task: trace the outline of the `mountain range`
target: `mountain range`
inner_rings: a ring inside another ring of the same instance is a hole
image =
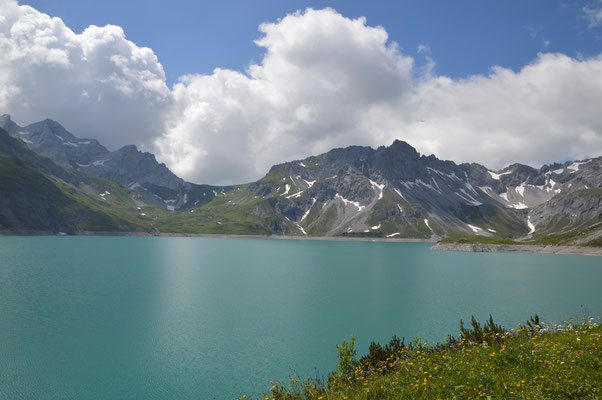
[[[0,119],[0,230],[14,232],[80,233],[86,231],[132,232],[219,233],[438,239],[467,235],[491,238],[530,241],[555,238],[554,242],[586,243],[598,240],[602,234],[602,157],[547,165],[538,169],[522,164],[512,164],[496,172],[476,163],[459,164],[420,154],[407,143],[397,140],[387,147],[372,148],[356,146],[334,149],[326,153],[273,166],[262,179],[249,184],[226,186],[200,185],[184,181],[155,159],[154,154],[139,151],[133,144],[111,152],[94,139],[80,139],[51,119],[21,127],[4,114]]]

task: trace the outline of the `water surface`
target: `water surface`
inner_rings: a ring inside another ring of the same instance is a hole
[[[428,243],[344,242],[290,240],[144,237],[0,237],[0,398],[21,399],[228,399],[265,390],[272,379],[286,380],[293,372],[305,376],[329,372],[337,366],[335,344],[355,333],[360,353],[366,352],[370,340],[387,341],[393,334],[435,342],[458,332],[459,319],[469,320],[472,314],[483,321],[491,312],[496,321],[510,328],[537,312],[546,321],[564,320],[585,311],[594,316],[602,314],[602,261],[596,257],[523,253],[469,253],[430,251]]]

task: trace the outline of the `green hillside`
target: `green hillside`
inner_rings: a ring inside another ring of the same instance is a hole
[[[601,349],[602,327],[592,319],[558,325],[548,325],[540,322],[537,316],[518,329],[508,331],[497,325],[490,319],[484,326],[473,319],[472,327],[463,328],[460,339],[450,338],[443,344],[429,345],[417,339],[408,344],[395,337],[385,346],[375,343],[371,344],[369,353],[358,359],[354,347],[354,338],[337,346],[339,357],[338,368],[326,379],[292,377],[288,382],[272,382],[269,390],[262,398],[266,400],[320,400],[481,399],[596,399],[602,398],[602,358]]]

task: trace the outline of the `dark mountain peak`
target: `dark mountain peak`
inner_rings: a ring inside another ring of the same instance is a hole
[[[137,146],[132,144],[133,145],[126,145],[117,150],[116,152],[126,154],[138,153],[139,152]]]
[[[390,151],[400,152],[401,153],[414,154],[418,154],[418,153],[415,148],[406,142],[401,140],[395,139],[391,145],[387,148],[386,149]]]
[[[0,117],[0,127],[9,133],[13,133],[19,130],[20,128],[13,120],[12,122],[11,116],[8,114],[2,114]]]

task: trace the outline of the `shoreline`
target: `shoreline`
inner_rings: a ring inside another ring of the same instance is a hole
[[[491,252],[500,253],[523,252],[550,254],[564,254],[573,255],[596,256],[602,256],[602,248],[594,247],[569,246],[557,245],[522,245],[488,244],[476,243],[472,244],[452,243],[444,243],[446,244],[437,243],[430,248],[431,250],[448,251],[473,252]]]
[[[403,243],[433,243],[429,250],[444,251],[495,253],[502,253],[523,252],[547,254],[559,254],[593,256],[602,256],[602,248],[594,247],[567,246],[559,245],[515,245],[472,243],[439,243],[434,239],[404,238],[360,237],[318,236],[265,235],[249,234],[225,234],[161,232],[157,233],[141,232],[84,231],[73,234],[52,233],[44,231],[0,231],[0,237],[5,236],[104,236],[155,237],[208,238],[247,239],[301,240],[347,242],[380,242]]]
[[[174,237],[207,238],[257,239],[296,240],[338,241],[377,242],[408,242],[431,243],[437,243],[436,240],[413,238],[402,238],[362,237],[317,236],[268,235],[246,234],[220,234],[198,233],[184,233],[162,232],[157,233],[141,232],[123,232],[101,231],[81,231],[76,234],[69,234],[65,235],[40,231],[22,231],[18,232],[0,231],[0,237],[3,236],[108,236],[155,237]]]

